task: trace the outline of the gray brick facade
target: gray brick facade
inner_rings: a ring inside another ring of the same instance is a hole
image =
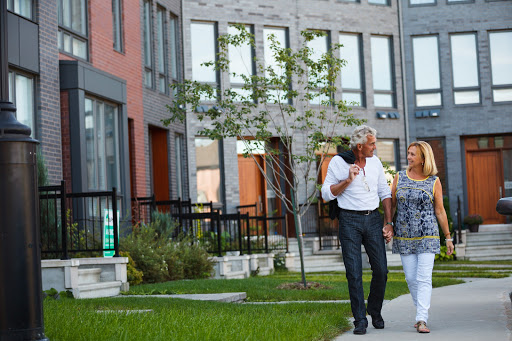
[[[184,65],[186,78],[192,78],[191,59],[191,42],[190,26],[192,21],[203,21],[216,23],[219,35],[227,32],[228,24],[241,23],[253,26],[256,46],[256,57],[263,61],[263,30],[265,26],[288,28],[290,48],[296,49],[301,45],[300,32],[309,29],[326,30],[333,43],[337,43],[339,32],[358,33],[362,35],[363,56],[362,61],[364,67],[363,78],[365,85],[364,94],[366,101],[366,107],[354,108],[353,112],[357,117],[367,119],[369,125],[378,129],[378,138],[393,139],[399,142],[401,153],[405,151],[405,127],[403,111],[403,99],[397,2],[392,0],[390,6],[373,5],[364,0],[359,3],[345,2],[332,0],[324,1],[289,1],[279,0],[270,2],[266,1],[204,1],[184,0],[183,6]],[[394,85],[396,108],[385,110],[399,112],[399,119],[378,119],[375,114],[379,109],[374,106],[370,39],[372,35],[383,35],[391,37],[394,73]],[[236,140],[227,138],[224,142],[224,164],[226,183],[224,192],[228,211],[233,211],[235,206],[239,204],[239,182],[236,149]],[[194,114],[189,114],[187,122],[189,157],[189,169],[191,197],[196,198],[196,187],[194,138],[202,124],[195,119]],[[229,78],[225,75],[220,76],[221,91],[229,87]],[[349,128],[339,131],[340,135],[348,133],[354,128]]]
[[[462,210],[463,216],[467,210],[467,192],[464,137],[471,136],[512,133],[512,103],[493,103],[491,89],[491,72],[489,44],[489,31],[512,29],[512,1],[493,1],[479,0],[456,3],[450,3],[445,0],[438,0],[434,5],[414,6],[409,5],[409,0],[402,0],[406,75],[407,87],[407,96],[410,140],[434,138],[444,139],[448,188],[443,193],[449,195],[453,218],[457,205],[457,198],[460,197],[463,204]],[[439,45],[442,104],[439,117],[415,118],[415,111],[420,110],[415,106],[414,95],[414,78],[412,48],[412,36],[427,34],[438,35]],[[478,67],[481,97],[481,104],[455,106],[453,98],[453,88],[450,39],[451,33],[469,33],[476,32]]]

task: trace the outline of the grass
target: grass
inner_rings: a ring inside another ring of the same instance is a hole
[[[58,300],[48,299],[44,301],[45,333],[51,341],[64,340],[241,340],[329,340],[349,328],[349,321],[345,318],[351,314],[349,304],[299,303],[280,305],[250,305],[144,297],[138,298],[124,297],[117,298],[82,300],[64,299]],[[152,312],[126,313],[126,310],[145,310],[150,308]]]
[[[129,293],[142,296],[79,300],[63,298],[57,301],[49,298],[44,301],[45,333],[50,340],[257,340],[330,340],[350,328],[348,319],[351,315],[349,303],[313,303],[261,304],[257,305],[184,300],[172,298],[157,298],[142,295],[155,294],[177,294],[246,292],[248,302],[345,300],[349,298],[345,272],[335,272],[306,274],[307,281],[322,283],[328,289],[296,290],[278,289],[279,284],[302,281],[299,273],[280,272],[267,277],[253,277],[241,280],[188,280],[133,286]],[[442,262],[443,266],[436,265],[436,269],[452,267],[464,271],[434,272],[432,286],[437,287],[462,283],[461,277],[478,277],[497,278],[509,276],[509,272],[496,272],[469,266],[477,262]],[[389,272],[385,299],[389,300],[409,292],[402,272]],[[363,271],[363,285],[367,295],[371,278],[371,271]],[[486,262],[491,270],[493,264],[507,264],[502,262]],[[452,264],[468,264],[461,269]],[[151,312],[126,312],[147,309]]]

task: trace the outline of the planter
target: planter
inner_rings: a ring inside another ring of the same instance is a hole
[[[473,225],[469,225],[469,231],[473,233],[474,232],[478,232],[479,228],[479,224],[471,224]]]

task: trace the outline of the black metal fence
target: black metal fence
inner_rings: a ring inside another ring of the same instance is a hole
[[[333,249],[340,249],[341,247],[339,236],[339,226],[338,219],[332,220],[329,218],[328,203],[324,203],[323,201],[319,200],[317,204],[317,209],[318,213],[317,217],[318,221],[317,226],[320,243],[319,247],[320,250]]]
[[[118,204],[120,200],[114,187],[111,191],[101,191],[81,193],[66,193],[66,182],[62,181],[60,186],[39,186],[40,221],[41,231],[42,258],[58,258],[67,259],[71,256],[85,255],[90,256],[119,256],[119,219]]]

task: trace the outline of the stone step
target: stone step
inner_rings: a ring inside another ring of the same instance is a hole
[[[82,285],[96,283],[100,282],[101,270],[102,272],[101,268],[89,268],[87,269],[78,269],[78,285]]]
[[[512,224],[489,224],[487,225],[480,225],[479,228],[479,232],[493,232],[504,231],[508,231],[512,232]]]
[[[120,294],[121,281],[112,281],[110,282],[103,282],[86,284],[80,285],[75,289],[73,291],[74,298],[78,299],[87,298],[112,297]]]

